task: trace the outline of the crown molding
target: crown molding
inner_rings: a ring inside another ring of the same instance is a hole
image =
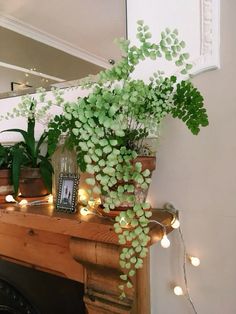
[[[177,25],[172,23],[172,27],[188,30],[188,25],[184,17],[186,15],[192,14],[196,15],[199,22],[195,22],[192,26],[197,29],[199,36],[193,38],[191,32],[186,32],[187,36],[184,39],[186,43],[194,43],[198,50],[194,52],[195,58],[188,61],[189,63],[194,64],[190,74],[193,76],[206,71],[220,68],[220,0],[189,0],[186,2],[191,2],[199,8],[194,12],[188,12],[188,6],[184,6],[182,1],[182,5],[178,4],[174,4],[176,15],[180,14],[183,18],[180,20],[176,18]],[[165,22],[165,17],[163,14],[169,14],[168,6],[167,2],[163,1],[150,0],[151,6],[145,6],[145,0],[129,0],[127,3],[128,34],[131,41],[136,41],[134,24],[140,17],[144,16],[145,23],[152,26],[153,31],[155,35],[159,36],[158,30],[154,28],[157,25],[166,27]],[[172,73],[183,78],[179,71],[175,72],[176,68],[173,64]],[[150,70],[148,67],[143,73],[144,77],[148,77],[146,72]],[[159,66],[166,66],[164,62],[159,61]],[[161,20],[160,25],[157,21],[159,16],[161,16]],[[153,15],[153,10],[157,11],[157,15]],[[171,71],[171,65],[166,67]],[[173,23],[175,22],[175,16],[173,16]],[[169,15],[167,15],[166,21],[169,19]],[[137,71],[141,74],[140,70]]]
[[[200,48],[200,55],[198,59],[193,62],[194,68],[193,66],[192,74],[195,75],[205,71],[212,70],[220,68],[220,0],[200,0],[200,10],[201,26],[200,24],[201,29]]]
[[[47,74],[32,70],[30,70],[26,68],[11,64],[3,62],[0,61],[0,67],[3,67],[19,71],[25,73],[31,74],[37,76],[52,80],[59,82],[63,82],[65,81],[64,79],[53,76]]]
[[[108,61],[98,56],[87,51],[59,38],[41,30],[32,26],[13,17],[0,12],[0,26],[4,27],[18,33],[35,40],[65,52],[69,54],[82,59],[91,63],[95,64],[104,68],[109,68]]]

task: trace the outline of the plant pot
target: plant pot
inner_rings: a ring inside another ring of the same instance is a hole
[[[130,184],[134,184],[134,193],[124,193],[127,195],[133,194],[135,195],[135,199],[140,202],[144,202],[146,199],[148,193],[148,189],[145,190],[141,188],[141,186],[136,183],[129,181],[131,182],[126,182],[122,180],[120,180],[115,186],[110,189],[116,191],[118,187],[124,185],[128,183]],[[150,172],[150,178],[151,176],[153,171],[155,170],[156,166],[156,157],[154,156],[140,156],[135,159],[132,162],[133,166],[136,162],[140,162],[142,165],[142,171],[146,170],[147,168]],[[113,210],[109,210],[111,211],[109,213],[105,213],[101,207],[97,208],[99,213],[113,218],[119,215],[121,211],[124,211],[128,209],[133,207],[134,204],[130,202],[126,201],[124,202],[123,202]],[[106,196],[101,196],[101,199],[102,203],[105,202]]]
[[[11,181],[11,173],[9,169],[1,169],[0,172],[0,202],[5,202],[5,196],[11,194],[13,194],[13,187]]]
[[[39,197],[44,196],[49,194],[49,193],[43,181],[39,168],[32,168],[26,167],[21,169],[21,171],[19,183],[19,189],[22,197]]]

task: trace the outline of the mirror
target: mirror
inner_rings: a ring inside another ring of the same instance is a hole
[[[40,0],[40,6],[38,0],[20,0],[14,1],[0,0],[0,98],[20,95],[30,92],[41,86],[47,88],[53,84],[59,84],[59,86],[67,86],[66,82],[80,79],[90,74],[97,74],[101,69],[110,67],[111,60],[117,61],[121,57],[119,48],[114,43],[114,38],[126,37],[126,0],[70,0],[64,1],[50,0]]]

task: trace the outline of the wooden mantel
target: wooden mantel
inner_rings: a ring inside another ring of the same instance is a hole
[[[138,271],[134,283],[134,288],[130,290],[127,299],[120,301],[117,287],[120,281],[119,276],[121,272],[119,264],[119,257],[120,247],[117,236],[113,229],[113,222],[109,219],[92,215],[83,217],[79,214],[67,214],[55,212],[53,205],[27,206],[21,208],[16,205],[7,205],[3,204],[0,208],[0,257],[18,263],[84,283],[85,289],[84,300],[89,314],[106,314],[110,313],[125,314],[150,314],[149,285],[149,257],[144,263],[144,267]],[[153,210],[153,218],[166,225],[170,225],[172,215],[164,211]],[[162,227],[155,223],[150,225],[151,244],[157,242],[162,236]]]

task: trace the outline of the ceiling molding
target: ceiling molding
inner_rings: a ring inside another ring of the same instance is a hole
[[[109,64],[107,60],[104,59],[85,50],[73,45],[70,43],[50,34],[32,26],[32,25],[23,22],[9,15],[3,14],[5,13],[0,12],[0,26],[4,27],[13,31],[40,42],[65,52],[69,54],[82,59],[91,63],[95,64],[104,68],[109,68]]]
[[[182,0],[173,5],[177,18],[171,18],[171,27],[184,30],[185,36],[184,41],[191,46],[194,47],[193,56],[195,57],[187,61],[193,65],[191,72],[191,75],[196,75],[209,70],[220,69],[220,0],[192,0],[186,1]],[[151,5],[145,6],[145,0],[130,0],[127,2],[128,6],[127,14],[128,20],[128,31],[129,39],[134,42],[137,41],[135,36],[136,34],[134,23],[142,16],[153,29],[154,36],[159,36],[158,29],[160,29],[160,25],[166,27],[165,22],[170,19],[169,12],[169,1],[163,1],[149,0]],[[163,60],[158,60],[158,65],[163,67],[162,69],[173,73],[182,79],[184,76],[180,75],[180,71],[175,72],[177,67],[173,64],[168,64]],[[196,17],[196,20],[190,25],[194,31],[193,35],[188,29],[189,18],[193,13]],[[152,70],[151,67],[145,69],[142,74],[142,68],[140,67],[136,73],[138,73],[147,79],[148,72]],[[192,11],[192,7],[190,10],[191,3],[197,7],[199,11]],[[158,22],[158,17],[161,16],[161,23]],[[184,6],[184,2],[188,2],[188,6]],[[153,14],[154,10],[158,11],[156,15]],[[180,15],[183,19],[178,19]],[[191,57],[191,49],[189,52]]]
[[[200,4],[201,30],[201,35],[200,42],[201,46],[200,57],[193,62],[194,67],[193,68],[192,74],[195,75],[205,71],[212,70],[220,68],[220,0],[200,0]]]
[[[11,64],[3,62],[0,61],[0,67],[3,67],[11,69],[25,73],[26,73],[40,77],[52,80],[59,82],[63,82],[65,81],[64,79],[49,75],[49,74],[42,73],[37,71],[28,69],[26,68]]]

